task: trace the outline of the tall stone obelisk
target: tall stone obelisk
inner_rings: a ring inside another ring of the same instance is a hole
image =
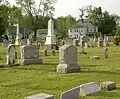
[[[52,48],[56,45],[56,37],[54,33],[54,22],[51,17],[50,20],[48,22],[48,33],[46,39],[45,45],[46,45]]]
[[[19,28],[19,24],[17,24],[17,25],[16,38],[15,45],[20,45],[20,37]]]

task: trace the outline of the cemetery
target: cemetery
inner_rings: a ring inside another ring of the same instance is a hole
[[[54,2],[48,1],[40,3],[43,7],[43,9],[34,8],[35,3],[30,0],[22,2],[21,0],[17,0],[16,7],[13,6],[13,8],[9,6],[10,11],[15,11],[10,17],[10,14],[8,18],[12,18],[12,15],[16,18],[14,19],[5,21],[3,16],[0,17],[0,80],[0,99],[120,99],[120,39],[119,30],[120,26],[115,19],[116,17],[112,15],[107,12],[102,11],[101,7],[97,8],[97,7],[88,6],[88,8],[83,8],[79,9],[81,12],[80,19],[75,19],[71,16],[54,18],[52,11],[54,12]],[[0,7],[8,7],[4,1],[0,1],[1,4]],[[27,9],[25,16],[22,12],[23,8]],[[35,17],[31,11],[37,11]],[[86,12],[88,15],[85,19],[85,14]],[[20,10],[18,6],[22,6]],[[104,22],[100,20],[103,18]],[[99,20],[99,24],[93,22],[98,22]],[[42,16],[39,12],[43,14]],[[48,7],[46,10],[46,6]]]

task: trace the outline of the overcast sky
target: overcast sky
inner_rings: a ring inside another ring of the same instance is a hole
[[[71,16],[78,17],[78,13],[79,13],[78,9],[82,7],[82,6],[91,5],[98,7],[100,6],[104,9],[105,9],[109,12],[113,14],[117,14],[120,15],[120,0],[58,0],[56,4],[55,5],[55,9],[56,7],[55,12],[55,17],[62,16],[73,15]],[[15,0],[7,0],[9,1],[13,4]],[[35,0],[38,1],[40,0]]]

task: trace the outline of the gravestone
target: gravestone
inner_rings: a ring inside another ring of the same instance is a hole
[[[107,38],[105,35],[104,40],[104,46],[107,47],[109,46],[108,36]]]
[[[85,44],[83,40],[81,40],[81,50],[80,54],[84,54],[85,52],[84,53],[84,48]]]
[[[8,48],[9,44],[9,41],[7,40],[3,40],[3,47]]]
[[[27,38],[27,45],[32,45],[29,38],[28,40]]]
[[[93,95],[101,91],[101,88],[94,82],[89,83],[80,85],[80,96],[84,96]]]
[[[102,82],[100,85],[101,89],[104,90],[110,91],[116,89],[116,83],[111,81],[105,81],[107,82]]]
[[[107,46],[104,50],[104,58],[108,58],[108,49]]]
[[[50,95],[45,93],[42,93],[38,94],[26,97],[25,99],[54,99],[54,95]]]
[[[100,37],[98,39],[98,47],[103,47],[103,39],[104,38]]]
[[[55,56],[55,49],[52,49],[52,55]]]
[[[38,46],[34,45],[24,45],[26,46],[22,46],[21,49],[21,64],[25,65],[36,64],[41,64],[42,63],[42,59],[39,55],[39,50]]]
[[[80,66],[76,63],[78,62],[77,57],[77,48],[75,46],[71,45],[66,45],[62,46],[59,50],[59,65],[57,67],[57,72],[60,73],[66,73],[75,72],[79,72],[80,70]]]
[[[56,45],[56,36],[54,30],[54,22],[52,18],[50,18],[50,20],[48,22],[48,33],[46,37],[45,45],[46,45],[48,49],[52,49],[50,48]]]
[[[21,35],[19,29],[19,24],[17,24],[16,37],[15,43],[16,45],[20,45],[20,41]],[[18,23],[19,23],[19,22],[18,21]]]
[[[77,87],[72,89],[64,92],[62,94],[61,92],[60,99],[79,99],[80,90],[80,86]]]
[[[76,46],[78,46],[78,40],[76,39],[73,40],[73,45]]]
[[[20,42],[20,46],[28,45],[27,44],[27,39],[22,39]]]
[[[15,45],[11,44],[8,46],[7,55],[7,65],[14,65],[15,64],[16,54],[16,50]]]
[[[47,49],[44,49],[44,55],[47,56],[48,56]]]

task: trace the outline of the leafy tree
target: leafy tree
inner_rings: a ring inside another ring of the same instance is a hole
[[[100,32],[104,35],[114,35],[115,34],[116,26],[117,25],[116,22],[117,17],[109,14],[109,12],[105,11],[103,12],[101,7],[94,7],[90,5],[90,6],[85,7],[81,9],[79,9],[81,13],[80,17],[83,21],[83,16],[95,25],[99,27],[99,32]]]
[[[34,37],[36,41],[36,34],[38,27],[38,20],[40,15],[44,15],[43,16],[45,15],[48,16],[49,14],[53,14],[54,8],[53,4],[54,4],[56,0],[40,0],[39,6],[37,9],[36,5],[37,5],[35,1],[36,0],[16,0],[16,3],[21,6],[22,11],[26,14],[29,15],[30,19],[31,17],[31,28],[34,32]]]
[[[65,17],[59,17],[56,19],[56,23],[58,27],[57,26],[58,31],[63,38],[67,37],[68,35],[68,28],[77,21],[76,20],[75,18],[74,18],[70,15],[69,15]]]
[[[5,24],[4,26],[5,23],[3,18],[0,18],[0,37],[4,34],[5,30]]]

